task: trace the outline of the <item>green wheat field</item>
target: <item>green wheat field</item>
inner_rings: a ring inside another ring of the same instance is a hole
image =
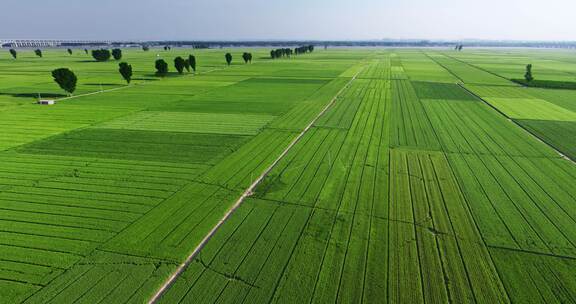
[[[566,50],[492,49],[404,49],[318,48],[312,53],[272,60],[269,49],[152,49],[148,51],[126,48],[121,59],[135,68],[131,85],[127,85],[118,72],[118,61],[96,62],[82,50],[50,49],[39,59],[32,50],[19,50],[16,60],[4,48],[0,53],[0,303],[147,303],[256,179],[271,169],[162,295],[158,303],[564,303],[576,302],[576,125],[576,90],[522,86],[511,79],[523,79],[526,65],[532,63],[534,78],[542,83],[576,82],[576,53]],[[66,66],[78,76],[78,85],[72,99],[52,80],[51,70]],[[194,54],[198,62],[197,73],[176,74],[173,58]],[[155,77],[154,61],[163,57],[171,68],[168,77]],[[255,56],[251,64],[245,64],[240,56],[247,50]],[[56,99],[56,105],[36,105],[38,99]],[[225,65],[224,53],[233,54],[232,66]]]

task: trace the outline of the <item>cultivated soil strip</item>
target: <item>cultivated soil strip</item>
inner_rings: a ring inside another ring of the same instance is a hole
[[[186,259],[164,283],[148,302],[150,304],[155,304],[172,285],[176,280],[187,268],[200,251],[205,247],[208,242],[215,234],[219,229],[232,215],[242,204],[246,198],[250,197],[255,189],[259,184],[276,166],[316,123],[333,105],[346,89],[348,89],[352,82],[355,80],[362,70],[361,68],[331,100],[313,120],[298,135],[276,159],[270,166],[266,168],[262,174],[245,190],[241,196],[235,203],[213,227]]]

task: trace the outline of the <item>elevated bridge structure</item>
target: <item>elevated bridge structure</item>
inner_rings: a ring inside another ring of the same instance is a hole
[[[58,40],[36,39],[0,39],[0,48],[19,48],[50,47],[62,47],[85,46],[110,45],[114,43],[113,41],[109,41],[101,40],[103,41],[93,40]]]

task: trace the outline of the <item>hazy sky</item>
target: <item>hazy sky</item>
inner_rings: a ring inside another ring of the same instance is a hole
[[[5,0],[1,5],[0,38],[53,39],[110,39],[161,40],[176,39],[189,40],[294,39],[375,39],[390,38],[463,39],[467,38],[533,40],[576,40],[576,0],[485,0],[481,1],[459,0],[98,0],[94,1],[78,0]]]

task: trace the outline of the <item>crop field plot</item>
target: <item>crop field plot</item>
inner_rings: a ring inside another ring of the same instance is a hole
[[[512,99],[504,98],[485,98],[488,102],[503,112],[509,117],[515,119],[540,120],[571,121],[576,121],[576,113],[553,104],[541,99],[526,99],[516,98]]]
[[[126,130],[160,131],[171,132],[184,132],[207,133],[223,134],[246,135],[256,135],[259,131],[262,128],[273,119],[273,116],[265,115],[243,114],[225,114],[221,113],[217,114],[208,113],[180,112],[142,111],[130,116],[111,121],[98,126],[104,128]]]
[[[82,156],[101,158],[108,158],[134,160],[175,162],[205,164],[213,164],[238,148],[249,138],[246,136],[236,135],[177,132],[166,132],[112,129],[96,128],[89,128],[79,131],[71,132],[42,141],[38,141],[19,149],[25,153]]]
[[[134,83],[128,87],[121,81],[115,62],[93,62],[82,50],[69,55],[63,50],[47,50],[43,58],[36,58],[31,50],[23,50],[18,60],[0,56],[0,229],[0,303],[147,303],[271,303],[576,303],[576,174],[576,129],[576,93],[567,89],[524,88],[510,80],[522,77],[523,67],[529,59],[547,80],[566,81],[576,70],[571,53],[548,51],[470,49],[458,53],[443,49],[336,49],[271,60],[267,49],[252,49],[254,60],[250,65],[240,62],[241,50],[175,48],[170,51],[125,49],[125,60],[134,65]],[[155,77],[152,66],[158,57],[169,59],[194,53],[200,63],[197,72]],[[64,65],[74,69],[79,78],[78,92],[69,100],[50,79],[50,70]],[[58,99],[55,106],[33,104],[38,95]],[[236,60],[226,67],[224,53],[231,52]]]
[[[507,116],[538,138],[547,143],[558,151],[571,159],[575,159],[576,141],[574,135],[576,131],[575,117],[576,111],[576,104],[573,92],[569,90],[561,90],[530,88],[513,88],[482,86],[466,86],[472,91]]]
[[[217,90],[213,90],[179,102],[161,107],[158,109],[168,111],[191,112],[225,113],[238,114],[236,113],[280,115],[286,112],[304,100],[311,94],[322,87],[330,81],[325,79],[303,78],[250,78]],[[276,102],[269,102],[273,100]]]
[[[548,143],[556,149],[572,159],[576,159],[576,122],[572,121],[557,121],[535,120],[518,120],[517,122],[536,136],[542,140]]]
[[[393,113],[390,118],[393,130],[390,134],[392,146],[411,146],[434,150],[439,148],[438,138],[430,124],[430,119],[424,108],[423,104],[419,98],[413,84],[409,81],[394,81],[392,84],[392,101],[393,105],[392,109]]]
[[[413,52],[402,52],[401,57],[403,59],[402,65],[409,79],[417,81],[429,81],[447,83],[454,83],[458,81],[458,78],[422,52],[415,51]]]

